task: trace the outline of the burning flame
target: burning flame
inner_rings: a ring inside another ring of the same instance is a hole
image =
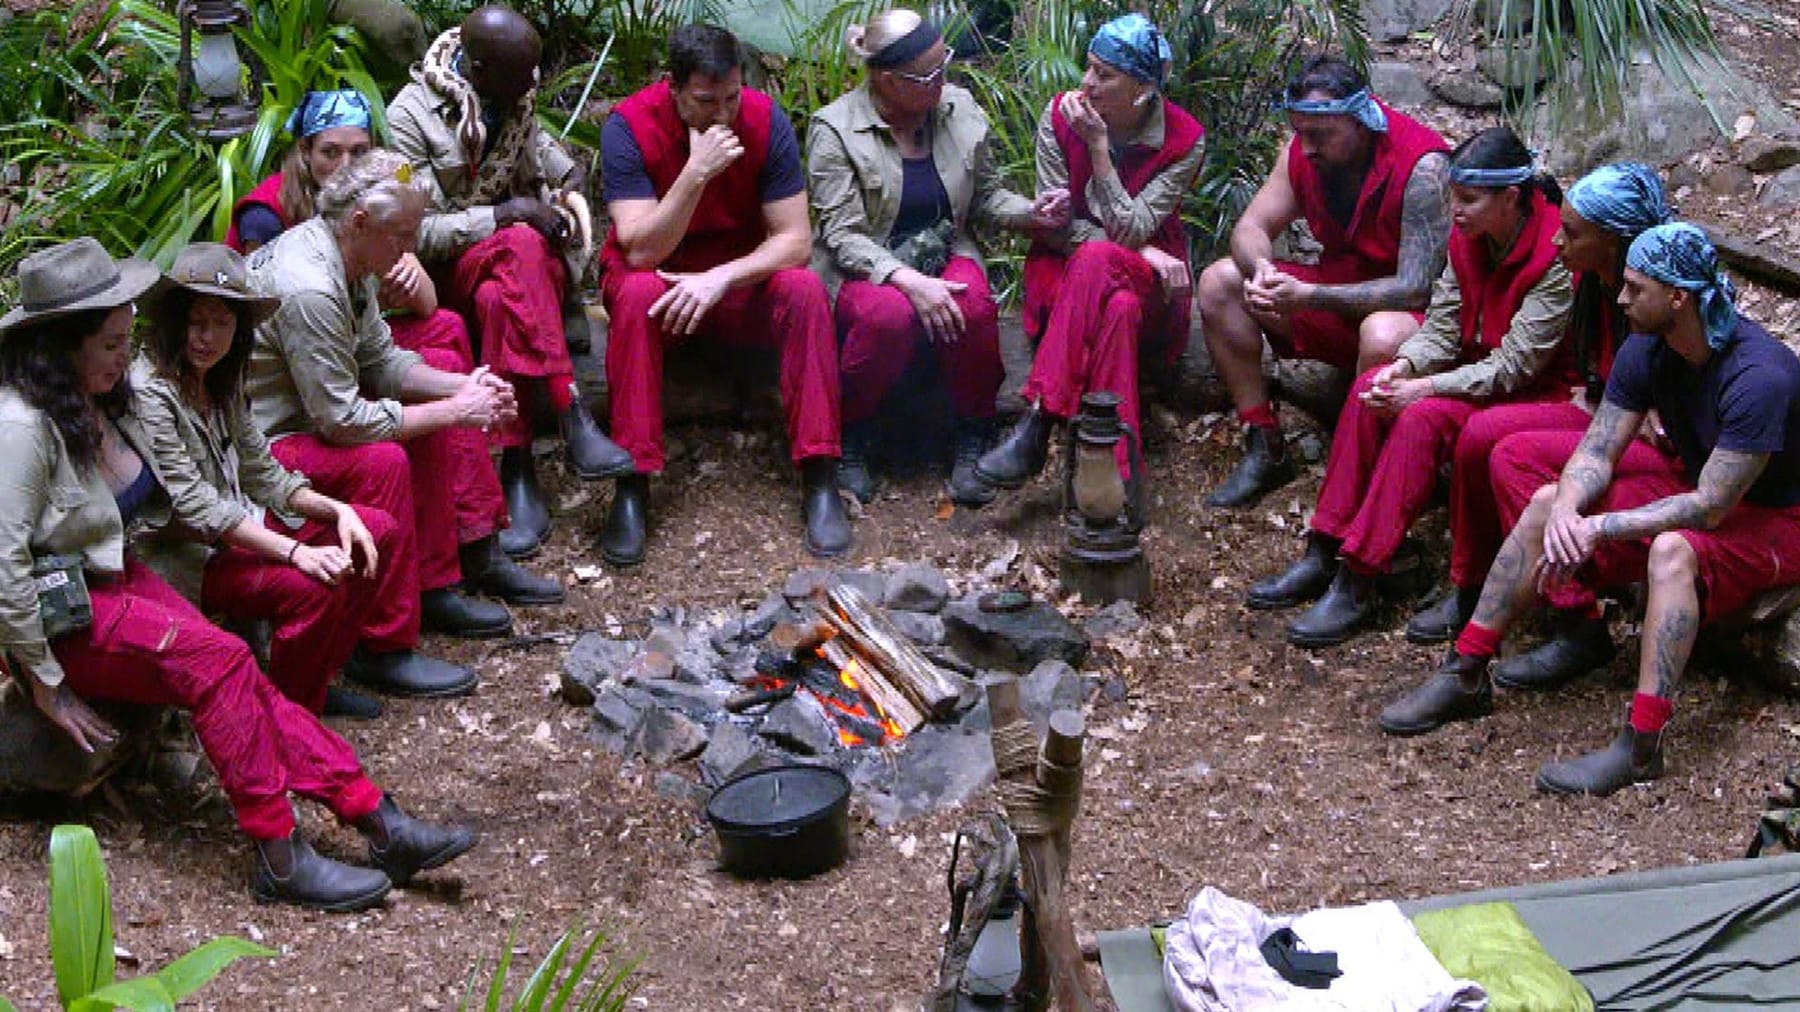
[[[862,688],[854,673],[862,671],[862,664],[852,657],[849,666],[839,671],[839,682],[868,701],[873,710],[872,716],[876,718],[883,731],[883,744],[905,737],[905,730],[885,712],[877,703],[862,692]]]
[[[874,744],[890,744],[906,736],[902,726],[890,718],[863,690],[856,674],[863,668],[859,661],[852,659],[848,667],[838,671],[838,683],[845,692],[820,691],[813,685],[802,683],[800,688],[815,699],[825,710],[834,725],[839,743],[844,747],[851,748]],[[766,690],[778,689],[790,683],[787,679],[771,676],[761,676],[748,683],[750,688]],[[867,731],[880,731],[874,738],[858,732],[858,728]]]

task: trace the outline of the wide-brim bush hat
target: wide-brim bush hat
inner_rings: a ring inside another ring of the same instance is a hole
[[[247,315],[252,324],[259,324],[275,313],[281,303],[281,299],[258,295],[250,284],[245,260],[239,253],[220,243],[204,242],[190,244],[179,253],[164,277],[165,283],[152,297],[148,309],[153,314],[161,310],[166,297],[179,288],[195,295],[208,295],[222,298]]]
[[[163,276],[153,263],[136,257],[115,260],[96,239],[86,236],[32,253],[23,260],[17,269],[19,304],[0,318],[0,335],[26,324],[38,323],[89,310],[117,308],[131,302],[158,286]]]

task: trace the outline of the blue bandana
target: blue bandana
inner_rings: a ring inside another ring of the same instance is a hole
[[[334,91],[309,91],[287,120],[285,128],[295,139],[310,137],[324,130],[341,127],[355,127],[367,131],[371,129],[372,113],[367,99],[356,90],[346,89]]]
[[[1364,88],[1346,97],[1338,99],[1311,99],[1289,100],[1282,105],[1289,112],[1317,115],[1346,115],[1355,119],[1372,132],[1387,133],[1388,125],[1385,113],[1370,93],[1368,89]]]
[[[1131,13],[1103,24],[1090,43],[1089,54],[1139,80],[1160,87],[1164,81],[1166,64],[1172,60],[1172,50],[1160,31],[1142,14]]]
[[[1500,188],[1522,185],[1534,177],[1537,171],[1532,164],[1517,167],[1484,169],[1451,167],[1449,177],[1452,184],[1478,188]]]
[[[1715,248],[1697,226],[1683,222],[1671,222],[1645,230],[1632,243],[1627,254],[1627,267],[1668,285],[1697,293],[1700,313],[1709,346],[1718,351],[1727,345],[1736,328],[1735,287],[1720,268]]]
[[[1584,219],[1608,231],[1627,239],[1633,239],[1646,230],[1669,221],[1671,216],[1659,177],[1649,166],[1638,163],[1618,163],[1603,166],[1584,176],[1571,187],[1566,198],[1572,209]]]

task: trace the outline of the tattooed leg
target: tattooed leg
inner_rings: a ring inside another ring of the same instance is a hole
[[[1471,620],[1488,629],[1503,631],[1531,606],[1536,597],[1536,577],[1543,554],[1543,533],[1557,486],[1545,486],[1536,493],[1503,545],[1491,567]]]
[[[1690,544],[1676,532],[1667,532],[1656,537],[1652,543],[1648,566],[1648,599],[1643,632],[1637,692],[1670,700],[1691,654],[1700,623],[1700,604],[1698,586],[1698,560]]]

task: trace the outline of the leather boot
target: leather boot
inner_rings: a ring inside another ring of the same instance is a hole
[[[404,811],[385,793],[375,812],[356,824],[368,839],[370,863],[385,873],[394,884],[404,886],[418,873],[440,867],[468,851],[476,841],[476,834],[469,827],[438,825],[414,818]]]
[[[389,876],[380,870],[355,867],[327,858],[313,850],[297,832],[284,840],[257,841],[255,861],[249,889],[256,900],[267,903],[284,903],[306,908],[335,912],[361,911],[379,905],[392,886]]]
[[[385,653],[372,653],[359,645],[345,665],[344,674],[347,679],[384,695],[403,698],[443,698],[468,695],[479,682],[476,673],[469,669],[410,650],[403,650]]]
[[[1405,630],[1405,639],[1416,644],[1429,645],[1448,642],[1456,638],[1471,618],[1481,592],[1481,587],[1461,588],[1449,587],[1432,603],[1415,615],[1408,623]]]
[[[1301,558],[1281,573],[1253,584],[1247,593],[1246,605],[1253,610],[1274,610],[1287,608],[1317,598],[1327,590],[1340,567],[1337,557],[1339,542],[1335,539],[1315,533],[1309,535],[1306,549]]]
[[[460,546],[459,553],[465,591],[492,596],[512,605],[545,605],[561,603],[564,599],[564,588],[555,581],[530,573],[522,568],[500,549],[496,538],[488,537]]]
[[[597,543],[603,559],[611,565],[622,567],[634,566],[642,562],[647,550],[647,522],[649,505],[649,475],[631,474],[616,479],[614,493]]]
[[[1628,721],[1613,742],[1604,748],[1571,761],[1547,763],[1541,768],[1536,780],[1538,790],[1555,794],[1582,794],[1603,797],[1631,784],[1646,782],[1660,778],[1665,773],[1661,746],[1662,732],[1640,734]]]
[[[979,480],[1000,488],[1016,489],[1040,472],[1045,465],[1056,420],[1034,405],[1026,411],[1006,436],[995,446],[980,457],[973,468]]]
[[[617,477],[631,473],[636,467],[629,453],[609,438],[601,429],[584,403],[576,396],[572,405],[559,419],[568,466],[583,480],[598,480]]]
[[[428,631],[469,639],[482,639],[502,637],[512,633],[511,613],[501,604],[467,596],[450,587],[424,591],[421,595],[422,626]]]
[[[948,484],[950,500],[957,505],[978,508],[991,503],[997,496],[995,487],[982,480],[977,473],[978,464],[989,443],[992,426],[988,419],[958,419],[952,434],[952,466]]]
[[[1268,493],[1290,482],[1296,477],[1297,469],[1291,456],[1287,454],[1281,429],[1260,425],[1246,426],[1244,438],[1245,451],[1237,466],[1221,485],[1206,497],[1205,504],[1214,507],[1237,508],[1252,506]]]
[[[838,482],[840,487],[864,504],[871,502],[876,492],[876,480],[872,470],[871,457],[874,439],[870,423],[865,421],[846,426],[843,434],[842,453],[838,465]]]
[[[1384,709],[1378,717],[1378,724],[1385,733],[1397,736],[1413,736],[1427,733],[1451,722],[1479,719],[1492,713],[1492,687],[1487,674],[1489,659],[1462,655],[1453,650],[1432,678],[1404,695]]]
[[[839,492],[836,460],[831,458],[812,458],[802,462],[802,503],[805,547],[814,557],[835,558],[848,551],[852,540],[851,520]]]
[[[1379,597],[1374,576],[1356,573],[1348,565],[1340,563],[1330,586],[1319,600],[1289,624],[1286,637],[1290,643],[1306,648],[1319,648],[1339,644],[1351,638],[1374,613]]]
[[[371,696],[356,692],[346,687],[335,683],[327,687],[321,716],[363,720],[372,720],[381,716],[383,708],[379,700]]]
[[[1534,649],[1499,662],[1493,669],[1493,680],[1498,685],[1513,690],[1542,691],[1554,689],[1608,664],[1617,652],[1603,618],[1558,616],[1558,628],[1551,639]]]
[[[499,477],[511,526],[500,534],[502,550],[511,557],[526,558],[536,554],[547,535],[550,523],[548,503],[539,483],[529,446],[503,448],[501,454]]]

